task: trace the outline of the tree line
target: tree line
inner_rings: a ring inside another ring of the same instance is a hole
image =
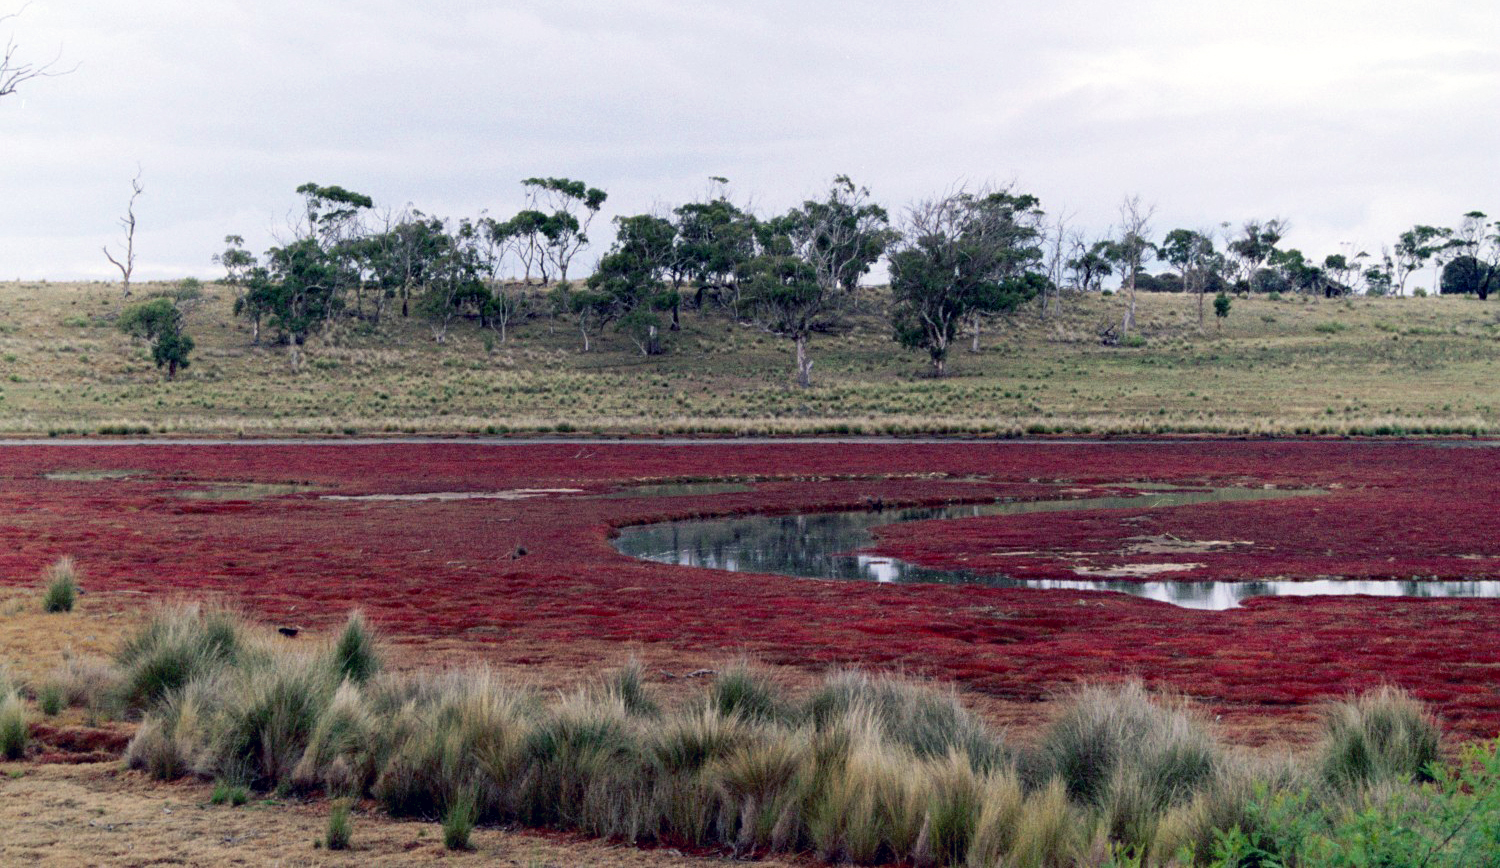
[[[1438,292],[1486,295],[1500,278],[1500,222],[1471,211],[1456,228],[1417,225],[1375,255],[1350,251],[1315,260],[1297,249],[1280,247],[1289,223],[1279,218],[1154,234],[1154,208],[1131,196],[1121,203],[1117,226],[1101,237],[1088,237],[1061,217],[1048,217],[1037,197],[1006,185],[954,189],[910,205],[896,220],[866,189],[842,174],[819,196],[779,214],[760,216],[731,200],[727,179],[715,178],[703,199],[658,212],[616,217],[614,241],[585,280],[568,279],[608,194],[579,180],[548,177],[525,178],[526,207],[511,217],[444,219],[410,208],[378,215],[371,197],[337,186],[301,185],[302,209],[289,240],[256,257],[235,234],[216,258],[236,292],[235,313],[252,323],[253,338],[296,347],[333,321],[348,319],[375,324],[393,312],[426,320],[434,340],[443,343],[454,320],[474,319],[503,343],[517,318],[540,315],[572,322],[587,352],[606,327],[628,336],[643,355],[663,353],[666,336],[679,329],[683,311],[721,312],[790,341],[798,384],[811,384],[810,337],[839,328],[856,299],[860,282],[882,258],[888,265],[892,337],[903,346],[927,354],[935,375],[945,374],[950,350],[965,332],[976,351],[986,323],[1035,300],[1048,316],[1069,292],[1100,292],[1113,276],[1126,300],[1122,319],[1100,335],[1107,344],[1130,339],[1138,290],[1196,293],[1201,327],[1207,296],[1260,293],[1404,295],[1412,274],[1434,263]]]

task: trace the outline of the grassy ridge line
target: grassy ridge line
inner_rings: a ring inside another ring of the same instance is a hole
[[[715,314],[687,313],[663,356],[642,358],[627,339],[610,331],[585,355],[569,321],[535,318],[517,325],[504,345],[473,323],[457,323],[443,346],[435,344],[422,321],[389,318],[377,328],[344,321],[306,346],[295,369],[283,349],[251,346],[248,326],[231,317],[232,290],[208,285],[187,312],[187,328],[199,345],[191,368],[165,384],[140,345],[110,327],[126,300],[106,284],[0,284],[0,435],[123,433],[241,435],[426,433],[443,434],[978,435],[1500,435],[1500,406],[1488,385],[1500,375],[1500,321],[1489,304],[1470,299],[1238,300],[1224,330],[1197,328],[1195,298],[1148,294],[1140,300],[1141,348],[1100,347],[1097,329],[1119,316],[1118,298],[1075,298],[1054,318],[1030,310],[984,335],[984,353],[955,352],[952,378],[928,379],[920,356],[898,350],[881,315],[884,294],[870,289],[847,331],[813,338],[814,388],[790,387],[790,352],[784,341]],[[133,299],[172,287],[147,285]]]

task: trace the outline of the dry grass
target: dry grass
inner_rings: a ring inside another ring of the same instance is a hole
[[[1001,436],[1035,433],[1145,434],[1162,433],[1500,433],[1500,405],[1472,384],[1497,378],[1497,308],[1472,299],[1238,299],[1224,331],[1197,329],[1194,298],[1148,294],[1140,300],[1141,348],[1103,348],[1096,337],[1100,326],[1119,317],[1119,298],[1072,298],[1061,315],[1043,320],[1032,310],[990,330],[983,354],[955,353],[952,378],[928,379],[918,356],[897,350],[879,313],[879,290],[865,291],[865,311],[843,332],[814,338],[815,387],[791,390],[789,352],[782,342],[718,315],[687,314],[666,355],[644,360],[623,336],[606,333],[597,352],[579,354],[571,326],[538,318],[518,325],[509,343],[489,346],[476,324],[462,323],[438,346],[420,322],[391,317],[376,328],[344,323],[308,344],[296,368],[282,349],[251,346],[248,326],[232,319],[230,288],[209,285],[186,317],[199,348],[191,368],[169,385],[138,346],[110,326],[124,305],[116,286],[101,284],[0,283],[0,352],[8,378],[0,382],[1,434],[124,432],[242,434],[510,433],[915,434],[948,432]]]

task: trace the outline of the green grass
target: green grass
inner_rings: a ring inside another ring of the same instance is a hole
[[[326,848],[332,851],[340,851],[349,849],[351,841],[352,827],[350,804],[344,800],[336,800],[331,804],[325,840]]]
[[[17,688],[11,683],[4,673],[0,671],[0,758],[8,760],[17,760],[24,756],[30,739],[30,717]]]
[[[813,337],[814,387],[792,388],[789,345],[718,313],[687,312],[663,356],[641,358],[627,337],[607,331],[593,352],[581,353],[571,324],[537,317],[517,324],[509,341],[489,347],[476,323],[458,322],[441,346],[418,320],[389,317],[377,326],[343,321],[305,346],[295,367],[284,348],[251,346],[249,326],[233,319],[231,289],[206,285],[186,316],[198,348],[192,367],[167,384],[139,346],[107,325],[124,304],[110,284],[0,284],[0,352],[12,357],[10,382],[0,383],[0,433],[53,434],[362,434],[440,433],[967,434],[994,436],[1058,433],[1403,434],[1500,432],[1500,404],[1472,386],[1500,376],[1500,308],[1472,299],[1239,299],[1223,329],[1198,329],[1195,298],[1147,294],[1139,297],[1139,348],[1105,347],[1097,339],[1100,326],[1119,319],[1125,301],[1118,297],[1071,297],[1055,317],[1030,309],[987,329],[980,354],[955,350],[948,378],[929,378],[920,355],[900,351],[890,338],[883,290],[862,290],[861,309],[843,330]],[[63,325],[84,313],[93,326]]]
[[[64,556],[47,568],[44,573],[45,588],[43,599],[43,610],[48,613],[57,613],[72,612],[79,590],[77,571],[72,557]]]

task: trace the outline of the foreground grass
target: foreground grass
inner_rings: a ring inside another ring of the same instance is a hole
[[[607,331],[594,352],[580,353],[577,333],[568,322],[537,317],[517,325],[504,345],[472,323],[458,323],[441,346],[420,322],[389,317],[377,327],[343,322],[305,347],[295,366],[285,349],[251,346],[249,327],[231,317],[232,290],[208,285],[190,306],[186,322],[198,345],[192,367],[166,384],[145,351],[111,326],[126,302],[114,285],[4,283],[0,296],[0,434],[166,433],[171,434],[575,433],[582,434],[978,434],[1491,434],[1500,433],[1500,406],[1481,385],[1500,376],[1500,309],[1474,299],[1237,299],[1225,328],[1198,329],[1194,298],[1148,294],[1141,300],[1141,348],[1102,347],[1097,332],[1119,316],[1119,298],[1074,298],[1052,318],[1029,310],[984,336],[984,353],[954,352],[952,378],[928,379],[921,357],[898,350],[881,315],[882,292],[869,289],[848,331],[814,338],[814,388],[793,389],[786,343],[717,314],[686,313],[664,356],[643,359],[625,337]],[[147,285],[131,299],[173,287]]]
[[[710,848],[742,856],[804,852],[834,863],[944,865],[1461,865],[1500,846],[1500,765],[1493,748],[1472,748],[1451,771],[1439,761],[1437,724],[1416,701],[1388,688],[1330,707],[1325,741],[1309,756],[1277,759],[1241,757],[1222,746],[1188,705],[1129,684],[1076,691],[1033,748],[1016,748],[969,713],[951,692],[889,678],[842,672],[802,697],[785,694],[752,668],[724,671],[696,698],[667,708],[631,666],[573,692],[549,698],[506,684],[488,670],[382,675],[377,642],[358,616],[317,652],[288,652],[229,613],[180,605],[161,610],[117,653],[111,677],[95,681],[86,702],[143,718],[126,760],[156,777],[216,780],[225,791],[322,794],[334,801],[326,843],[348,836],[346,799],[371,797],[392,816],[443,819],[445,846],[464,849],[474,825],[511,824],[573,830],[604,838]]]

